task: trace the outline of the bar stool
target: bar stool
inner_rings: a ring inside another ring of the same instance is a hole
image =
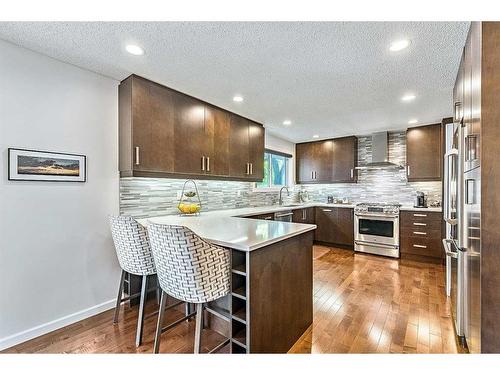
[[[121,303],[136,297],[140,295],[140,302],[136,335],[136,347],[140,346],[142,342],[142,334],[144,323],[144,307],[146,295],[151,291],[158,290],[158,286],[151,290],[147,290],[147,277],[156,274],[156,270],[148,239],[148,234],[146,229],[130,216],[109,216],[109,220],[113,239],[118,260],[122,269],[117,299],[115,309],[113,323],[118,323],[119,312]],[[135,275],[142,276],[141,292],[122,298],[123,285],[126,272]]]
[[[228,295],[230,291],[230,254],[229,250],[216,246],[205,241],[189,229],[183,226],[161,225],[151,223],[147,226],[153,255],[157,270],[157,275],[162,291],[154,347],[154,353],[159,353],[160,339],[161,333],[171,328],[172,324],[163,329],[164,308],[167,294],[181,301],[196,304],[196,317],[194,353],[200,353],[203,310],[205,304]],[[213,352],[224,346],[230,340],[228,338],[209,352]],[[207,312],[214,312],[207,308]]]

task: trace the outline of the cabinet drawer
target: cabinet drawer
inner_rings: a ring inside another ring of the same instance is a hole
[[[404,221],[416,221],[414,220],[427,222],[430,221],[441,221],[442,219],[442,213],[440,212],[436,212],[416,211],[401,211],[401,220]]]
[[[443,253],[441,239],[437,238],[427,238],[423,236],[419,237],[411,236],[403,236],[401,243],[401,252],[404,253],[411,254],[441,258]]]
[[[401,234],[402,238],[407,237],[413,237],[419,239],[424,238],[442,240],[441,229],[430,229],[427,227],[401,227]]]
[[[410,230],[423,231],[423,232],[435,230],[441,230],[442,224],[441,220],[429,220],[425,218],[419,217],[412,217],[402,216],[400,222],[401,227]]]

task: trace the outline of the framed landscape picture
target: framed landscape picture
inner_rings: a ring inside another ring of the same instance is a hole
[[[39,181],[86,182],[86,156],[82,155],[43,151],[9,148],[8,151],[8,180]]]

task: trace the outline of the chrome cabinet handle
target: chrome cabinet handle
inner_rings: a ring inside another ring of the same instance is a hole
[[[205,171],[205,156],[202,156],[201,161],[201,170],[204,171]]]
[[[135,164],[138,165],[140,164],[140,151],[139,147],[135,147]]]
[[[353,169],[350,169],[350,174],[351,180],[353,177],[354,173]]]
[[[414,213],[413,216],[416,217],[427,217],[427,214],[418,214]]]
[[[428,234],[425,232],[414,231],[413,234],[424,235]]]
[[[246,174],[249,175],[249,163],[246,163]]]
[[[271,220],[272,218],[272,216],[268,216],[263,218],[265,219],[263,220]]]
[[[413,225],[418,226],[427,226],[427,224],[425,223],[418,223],[414,222]]]
[[[207,172],[210,172],[210,159],[208,156],[206,159],[206,166]]]
[[[332,212],[332,210],[330,209],[322,209],[323,212]]]
[[[421,245],[413,244],[413,247],[420,248],[427,248],[427,246],[423,245]]]
[[[314,171],[314,179],[317,179],[317,171]]]
[[[410,167],[408,164],[407,169],[407,176],[410,176]]]
[[[311,171],[311,179],[314,179],[314,173],[315,172]]]
[[[253,163],[250,163],[250,174],[253,175]]]

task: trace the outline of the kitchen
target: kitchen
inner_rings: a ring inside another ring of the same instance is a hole
[[[415,86],[423,71],[430,76],[419,87],[391,82],[374,102],[362,99],[359,106],[320,111],[331,100],[318,98],[328,85],[314,80],[316,95],[304,88],[304,95],[320,102],[314,109],[295,109],[286,85],[277,85],[286,104],[278,109],[268,99],[277,93],[259,96],[265,78],[239,88],[208,85],[227,73],[216,48],[205,63],[221,68],[203,83],[183,78],[190,74],[181,61],[172,61],[171,77],[158,61],[173,51],[191,56],[193,70],[206,66],[196,60],[198,45],[175,44],[176,36],[193,33],[200,44],[208,43],[208,30],[224,38],[236,31],[232,25],[185,23],[155,23],[160,38],[171,38],[173,49],[156,56],[145,36],[152,24],[1,22],[0,47],[4,55],[5,85],[14,93],[6,98],[5,115],[22,130],[6,132],[2,142],[5,208],[16,220],[5,221],[4,256],[12,264],[3,284],[6,291],[17,285],[27,298],[44,307],[34,314],[26,300],[6,302],[1,326],[0,347],[5,353],[316,353],[500,353],[498,279],[495,214],[500,203],[495,191],[500,166],[494,156],[499,140],[497,104],[500,26],[497,22],[371,23],[355,26],[378,35],[372,46],[363,45],[373,57],[373,83],[354,71],[344,72],[354,87],[377,89],[388,78],[386,73],[375,75],[386,65],[391,72],[402,61],[414,61],[420,68],[411,74]],[[325,40],[351,40],[354,25],[338,23],[280,24],[252,23],[241,27],[239,37],[260,33],[270,39],[268,49],[283,43],[291,29],[298,35],[312,33]],[[50,182],[22,169],[24,158],[42,152],[82,158],[83,181]],[[91,39],[113,44],[112,36],[124,31],[142,36],[143,44],[127,44],[98,59],[102,46]],[[449,38],[448,49],[439,44],[419,60],[425,49],[445,35]],[[22,124],[36,121],[45,125],[46,137]],[[345,52],[351,64],[366,52]],[[35,211],[33,217],[16,217],[15,210]],[[20,236],[22,222],[36,235]],[[260,71],[248,61],[248,76]],[[307,63],[306,59],[289,63],[295,73],[295,64]],[[64,228],[62,239],[52,223]],[[132,270],[147,257],[151,263]],[[335,89],[350,92],[341,81]],[[404,69],[395,73],[400,78],[410,73]],[[401,29],[412,37],[398,39]],[[322,69],[321,56],[312,63]],[[239,56],[250,57],[251,47]],[[341,60],[336,69],[348,69]],[[338,110],[335,120],[325,119]]]

